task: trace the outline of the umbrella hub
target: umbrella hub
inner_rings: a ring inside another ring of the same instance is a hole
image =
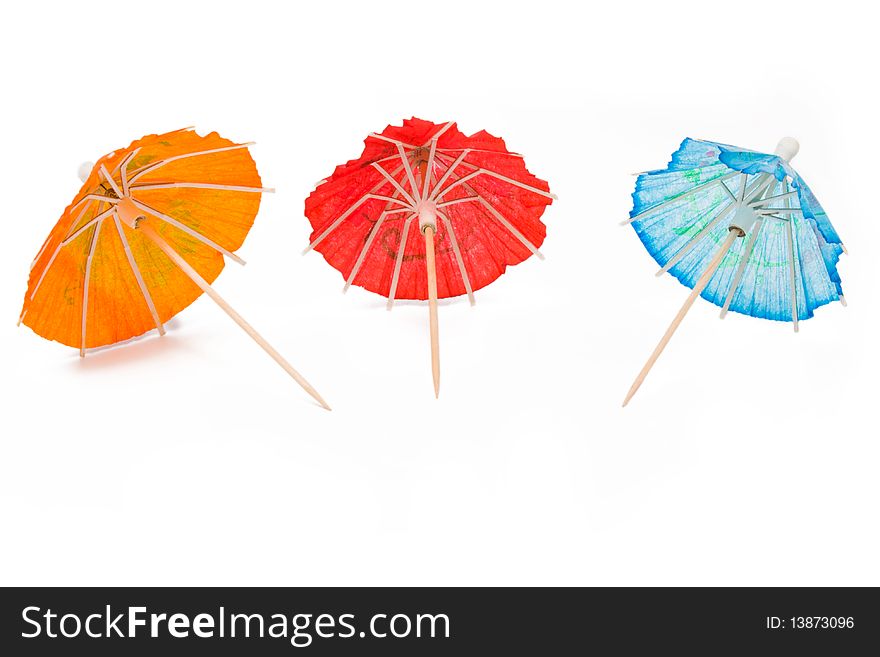
[[[436,218],[437,216],[436,203],[429,199],[422,199],[417,207],[419,222],[419,229],[424,234],[425,230],[430,227],[436,234]]]
[[[740,204],[729,223],[729,229],[738,231],[741,236],[747,234],[758,220],[758,216],[754,209],[747,204]]]
[[[145,218],[143,213],[134,203],[130,197],[124,195],[116,205],[116,212],[121,222],[132,229],[137,229],[139,222]]]

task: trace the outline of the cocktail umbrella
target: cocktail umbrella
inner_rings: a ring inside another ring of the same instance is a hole
[[[71,205],[67,207],[33,262],[20,320],[43,337],[79,348],[82,357],[88,349],[114,344],[143,334],[153,329],[164,335],[163,324],[205,292],[325,408],[329,408],[312,386],[210,286],[224,267],[224,256],[244,265],[234,251],[240,247],[255,219],[264,189],[247,144],[236,144],[213,133],[203,137],[187,129],[160,135],[149,135],[80,168],[83,186]]]
[[[498,278],[509,265],[516,265],[532,255],[543,257],[538,250],[547,232],[539,218],[555,196],[549,192],[548,184],[529,173],[521,156],[507,150],[504,141],[483,131],[467,137],[452,123],[438,124],[414,118],[367,137],[362,156],[339,167],[310,194],[305,203],[305,213],[314,229],[307,250],[316,249],[345,277],[345,291],[353,284],[387,297],[389,310],[395,299],[429,300],[432,369],[435,395],[439,395],[439,353],[437,299],[467,294],[473,306],[474,292]],[[410,230],[415,222],[420,232]]]
[[[760,318],[792,322],[795,332],[800,321],[812,317],[816,308],[833,301],[845,302],[836,265],[841,253],[846,253],[841,240],[807,184],[789,164],[800,148],[796,140],[785,137],[772,155],[707,141],[685,139],[666,169],[640,174],[633,197],[635,205],[628,220],[647,249],[661,266],[658,276],[667,271],[693,290],[627,393],[623,406],[632,398],[698,295],[721,307],[721,317],[732,311]]]

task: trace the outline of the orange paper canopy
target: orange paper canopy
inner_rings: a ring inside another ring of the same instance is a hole
[[[203,291],[150,240],[135,228],[144,219],[209,283],[224,269],[224,255],[240,261],[233,252],[241,246],[258,212],[261,198],[261,180],[246,144],[236,144],[212,132],[204,137],[188,129],[144,137],[99,159],[72,204],[68,206],[42,246],[32,265],[21,321],[43,337],[83,349],[113,344],[158,328],[200,296]]]

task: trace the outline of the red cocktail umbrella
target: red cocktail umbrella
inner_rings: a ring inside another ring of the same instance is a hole
[[[521,156],[508,151],[503,140],[482,131],[466,137],[452,122],[440,124],[413,118],[400,127],[390,125],[380,134],[368,135],[362,156],[336,168],[332,176],[320,183],[305,202],[305,213],[314,229],[306,252],[314,248],[346,278],[345,289],[354,284],[387,297],[389,310],[395,299],[428,299],[435,395],[439,395],[439,363],[437,299],[467,294],[473,306],[473,292],[496,280],[508,266],[517,264],[534,254],[543,259],[539,251],[547,230],[539,218],[555,196],[549,192],[548,184],[529,173]]]

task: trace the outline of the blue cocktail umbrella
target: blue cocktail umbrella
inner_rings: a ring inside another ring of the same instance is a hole
[[[658,276],[667,271],[693,290],[630,389],[622,405],[628,404],[698,295],[721,307],[721,318],[731,311],[766,319],[792,322],[795,332],[799,321],[812,317],[815,308],[836,300],[846,305],[836,265],[841,253],[846,253],[841,240],[813,193],[789,162],[799,151],[798,141],[785,137],[772,155],[701,140],[685,139],[665,170],[647,172],[639,175],[633,195],[634,207],[624,224],[631,224],[644,245],[661,267]]]

